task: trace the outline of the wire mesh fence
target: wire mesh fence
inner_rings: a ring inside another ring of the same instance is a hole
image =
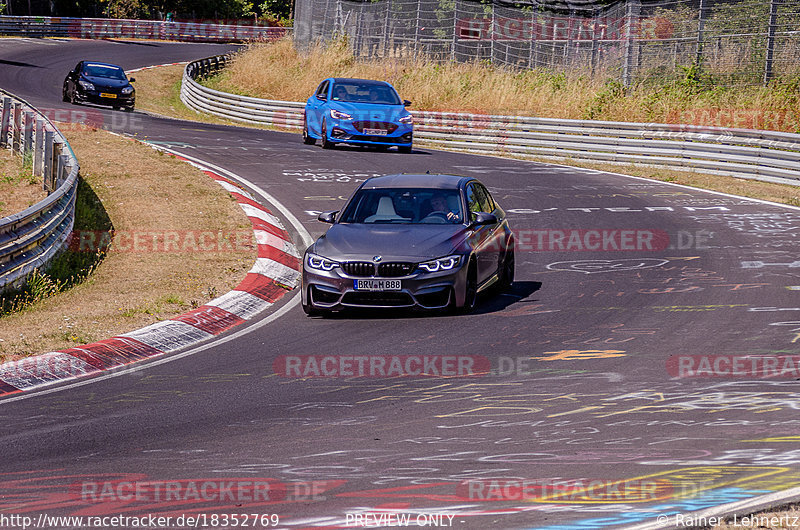
[[[295,41],[300,48],[346,35],[356,57],[405,57],[423,53],[440,61],[477,61],[526,69],[541,68],[565,72],[578,71],[583,75],[617,77],[627,84],[651,78],[662,79],[698,64],[720,84],[765,83],[776,77],[800,74],[800,3],[796,0],[641,0],[596,1],[584,0],[561,1],[531,0],[522,4],[495,0],[296,0]]]

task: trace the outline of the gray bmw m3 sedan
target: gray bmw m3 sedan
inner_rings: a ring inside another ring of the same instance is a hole
[[[514,239],[505,214],[482,183],[473,178],[450,175],[398,174],[371,178],[362,183],[341,211],[324,212],[318,216],[320,221],[333,224],[328,231],[306,250],[303,260],[302,285],[302,307],[307,314],[314,315],[349,307],[445,309],[467,313],[475,308],[478,293],[493,285],[508,288],[514,280]]]

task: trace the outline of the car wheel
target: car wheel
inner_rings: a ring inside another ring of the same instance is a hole
[[[116,111],[118,111],[122,108],[119,106],[113,106],[113,109]]]
[[[134,111],[134,107],[133,106],[129,106],[124,108],[124,110],[127,112],[132,112]]]
[[[401,153],[408,154],[412,153],[412,145],[407,145],[409,146],[400,146],[398,147],[398,151]]]
[[[464,304],[459,307],[456,304],[455,295],[451,301],[451,312],[458,314],[467,314],[472,312],[475,308],[477,304],[477,269],[475,261],[471,259],[468,267],[467,276],[465,287],[465,291]]]
[[[303,120],[304,122],[302,134],[304,144],[309,145],[316,145],[316,139],[310,136],[308,132],[308,125],[306,117],[304,113]]]
[[[65,102],[69,102],[70,100],[68,93],[68,91],[66,85],[65,85],[62,90],[62,101]]]
[[[499,276],[500,274],[500,280],[499,285],[501,290],[508,290],[513,283],[515,274],[515,253],[513,247],[513,237],[509,241],[504,257],[500,265]]]
[[[323,119],[321,127],[321,144],[323,149],[332,149],[335,145],[327,139],[327,132],[326,121]]]

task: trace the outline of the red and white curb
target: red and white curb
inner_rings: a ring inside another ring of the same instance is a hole
[[[129,70],[126,70],[126,74],[134,73],[137,72],[161,67],[181,65],[185,65],[189,63],[189,61],[182,61],[184,62],[163,63],[165,64],[154,65],[137,68]]]
[[[108,339],[89,344],[0,364],[0,397],[6,396],[82,377],[159,356],[198,344],[254,318],[296,287],[299,282],[300,255],[280,220],[271,211],[260,204],[246,191],[230,180],[202,165],[170,152],[171,155],[197,167],[231,193],[252,223],[257,249],[257,259],[243,281],[233,290],[187,313]]]

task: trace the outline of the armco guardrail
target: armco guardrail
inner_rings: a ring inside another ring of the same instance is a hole
[[[122,19],[106,19],[51,17],[13,16],[0,16],[0,35],[32,37],[62,37],[94,39],[113,38],[132,38],[199,42],[225,42],[270,41],[287,35],[291,28],[245,25],[233,25]]]
[[[2,108],[0,116],[0,148],[10,149],[18,156],[31,158],[33,174],[42,178],[43,186],[49,195],[38,203],[18,213],[0,219],[0,290],[21,285],[33,270],[45,267],[50,260],[64,248],[74,223],[74,207],[77,190],[79,165],[66,139],[46,117],[26,102],[0,89]]]
[[[671,124],[612,122],[434,112],[413,112],[415,141],[423,140],[426,145],[481,154],[533,156],[551,159],[628,164],[639,164],[789,184],[800,185],[800,134],[755,130]],[[197,83],[196,79],[224,66],[229,56],[217,56],[192,62],[185,67],[181,92],[182,101],[193,109],[237,121],[301,129],[304,103],[268,100],[235,95],[210,89]]]

